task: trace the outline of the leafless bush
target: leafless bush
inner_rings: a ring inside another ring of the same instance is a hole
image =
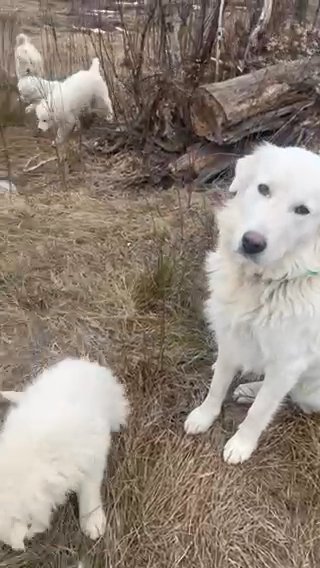
[[[189,130],[188,101],[194,89],[201,83],[230,78],[241,73],[274,61],[280,55],[283,30],[288,30],[286,37],[296,37],[293,0],[274,4],[271,16],[265,29],[256,39],[255,43],[249,51],[250,58],[244,61],[252,28],[256,25],[263,3],[258,0],[252,0],[243,6],[229,0],[222,5],[222,0],[201,0],[197,5],[187,0],[181,0],[177,3],[155,0],[146,3],[144,11],[137,8],[134,18],[128,18],[122,5],[118,4],[118,10],[122,33],[122,46],[123,58],[120,65],[112,65],[126,95],[123,100],[118,95],[119,116],[125,117],[130,126],[139,127],[142,141],[151,134],[170,136],[173,130],[172,125],[180,125]],[[304,55],[310,53],[311,40],[301,44],[300,50],[295,49],[295,55]],[[105,54],[110,50],[103,40]],[[95,22],[103,30],[103,21]],[[275,49],[269,47],[271,38]],[[109,34],[103,34],[101,38],[107,38]],[[109,62],[114,58],[109,53]],[[285,57],[290,57],[286,49]]]
[[[188,0],[173,2],[166,0],[149,0],[143,5],[139,4],[129,10],[117,0],[114,6],[116,23],[111,27],[101,8],[106,5],[99,0],[89,3],[84,0],[73,0],[70,15],[69,33],[62,33],[56,25],[55,17],[47,5],[42,4],[41,21],[46,23],[40,34],[41,46],[45,56],[47,76],[51,78],[60,78],[88,65],[92,56],[97,55],[102,63],[104,75],[110,89],[116,114],[117,132],[127,141],[143,143],[152,136],[169,139],[179,131],[191,135],[188,108],[189,97],[200,83],[226,79],[279,59],[279,55],[288,58],[312,52],[319,46],[318,32],[303,25],[298,28],[295,19],[295,6],[293,0],[274,2],[271,17],[266,28],[255,40],[254,46],[249,45],[250,34],[256,25],[263,5],[262,0],[250,0],[242,4],[233,0],[201,0],[196,4]],[[13,14],[0,20],[2,43],[0,61],[9,61],[17,26],[17,19]]]
[[[10,76],[14,73],[13,58],[13,48],[15,37],[18,31],[20,23],[16,12],[0,11],[0,70],[2,73]]]

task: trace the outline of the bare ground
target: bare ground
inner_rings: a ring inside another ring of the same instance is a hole
[[[105,539],[94,545],[83,537],[78,528],[76,504],[73,499],[55,515],[52,529],[32,542],[25,553],[18,555],[4,547],[0,549],[0,566],[20,568],[55,567],[92,568],[317,568],[320,564],[320,422],[318,416],[306,417],[291,409],[284,409],[267,432],[252,459],[242,466],[227,466],[222,461],[221,450],[246,411],[228,401],[221,417],[208,434],[192,439],[182,432],[185,415],[204,397],[209,383],[214,347],[202,318],[202,305],[205,289],[202,267],[205,251],[214,245],[216,232],[214,222],[215,201],[211,195],[194,194],[189,208],[187,194],[177,188],[161,193],[142,183],[145,157],[130,151],[110,158],[74,154],[66,180],[54,163],[29,175],[21,173],[25,162],[37,152],[43,157],[54,155],[49,141],[35,138],[29,126],[6,128],[4,145],[0,149],[0,174],[9,171],[17,182],[19,195],[0,196],[0,302],[1,340],[0,354],[1,387],[17,389],[44,365],[70,354],[83,355],[110,364],[127,387],[132,409],[129,428],[115,438],[104,490],[104,501],[109,523]]]
[[[76,566],[81,559],[86,567],[164,568],[200,566],[205,568],[250,567],[315,567],[319,565],[320,484],[319,418],[301,416],[292,410],[284,411],[267,433],[254,457],[244,466],[231,467],[224,464],[221,457],[222,446],[235,429],[244,411],[229,402],[222,417],[208,435],[190,439],[183,434],[183,421],[187,413],[204,395],[209,381],[212,356],[212,342],[202,320],[203,277],[201,268],[205,250],[214,245],[213,199],[195,194],[189,209],[186,195],[179,190],[157,193],[147,188],[139,192],[131,186],[133,169],[140,167],[138,157],[127,154],[108,159],[96,158],[70,175],[68,190],[62,184],[55,165],[26,178],[18,196],[0,198],[0,246],[1,380],[3,388],[18,388],[43,365],[69,354],[85,355],[110,364],[127,386],[132,406],[129,428],[115,439],[108,478],[105,484],[105,504],[109,522],[105,540],[95,545],[85,541],[78,529],[75,504],[71,503],[57,513],[52,530],[34,541],[25,554],[17,555],[3,548],[0,554],[0,565],[17,567]],[[15,175],[36,149],[36,142],[30,133],[7,129],[7,142]]]

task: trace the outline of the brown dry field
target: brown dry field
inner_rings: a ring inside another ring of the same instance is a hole
[[[0,354],[1,387],[18,389],[44,365],[67,355],[78,355],[109,363],[127,387],[132,409],[128,429],[115,437],[104,487],[104,500],[108,521],[106,537],[95,545],[85,539],[78,529],[76,502],[72,500],[55,514],[51,530],[35,539],[21,555],[0,547],[0,567],[53,568],[312,568],[320,567],[320,422],[317,416],[307,417],[292,409],[284,409],[264,436],[251,461],[240,466],[227,466],[221,456],[223,445],[236,428],[246,410],[228,401],[217,424],[204,436],[190,438],[183,433],[183,422],[188,412],[204,397],[209,383],[214,346],[202,318],[202,307],[205,289],[202,267],[205,251],[214,246],[216,234],[214,219],[215,202],[211,194],[194,194],[189,207],[187,193],[178,188],[160,192],[147,184],[138,186],[146,167],[145,156],[133,151],[110,157],[75,155],[66,181],[53,163],[29,175],[21,173],[26,160],[39,152],[42,157],[53,155],[49,140],[35,139],[28,119],[25,125],[7,128],[0,152],[0,174],[9,170],[17,181],[18,195],[0,196],[0,306],[1,343]]]

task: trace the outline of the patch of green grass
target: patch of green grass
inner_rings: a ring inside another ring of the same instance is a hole
[[[133,297],[137,309],[141,311],[151,311],[159,309],[161,303],[169,298],[172,293],[174,281],[175,262],[173,258],[164,254],[163,251],[160,251],[157,260],[151,265],[146,265],[144,270],[139,274],[133,288]]]

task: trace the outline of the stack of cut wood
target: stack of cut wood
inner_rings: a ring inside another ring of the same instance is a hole
[[[194,132],[203,142],[189,149],[187,154],[171,165],[171,170],[177,172],[192,168],[195,176],[199,174],[199,170],[206,165],[218,171],[226,168],[243,149],[244,141],[253,135],[278,132],[285,128],[288,124],[298,120],[306,109],[313,106],[320,83],[320,55],[295,61],[279,63],[223,82],[202,85],[195,92],[191,101],[191,119]]]

